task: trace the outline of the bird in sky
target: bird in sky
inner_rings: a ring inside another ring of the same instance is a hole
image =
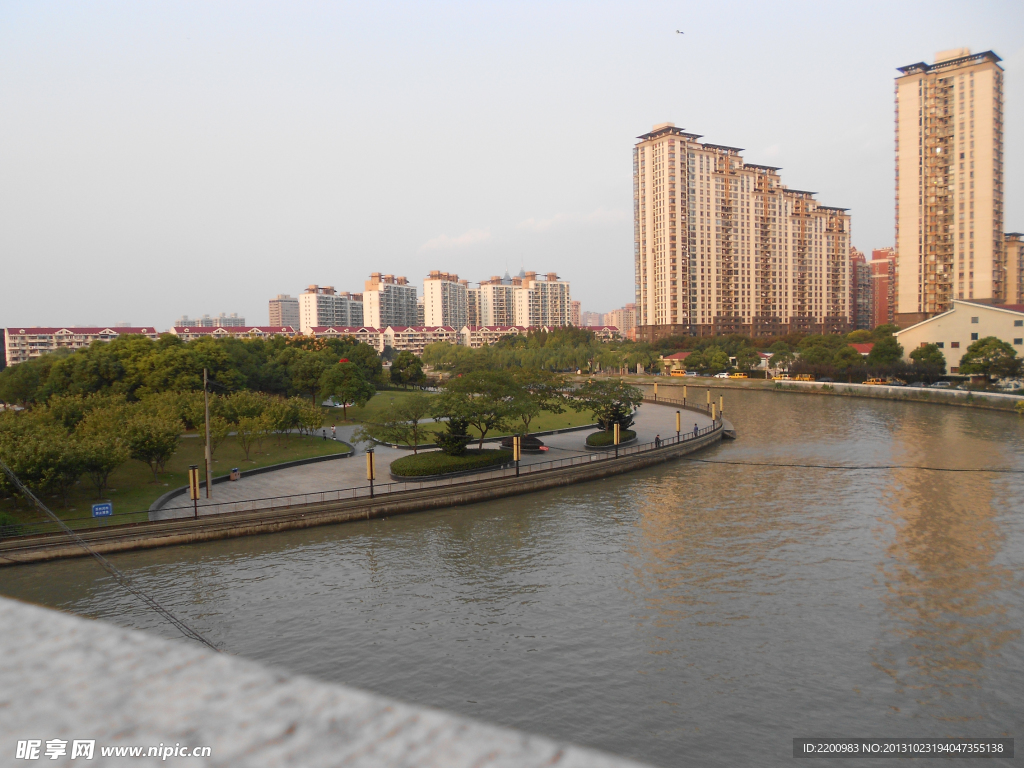
[[[679,34],[685,34],[685,33],[679,30],[676,30],[676,33]]]

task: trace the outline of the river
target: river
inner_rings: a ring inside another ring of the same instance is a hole
[[[528,496],[383,520],[119,555],[110,558],[152,594],[226,651],[298,672],[667,766],[789,765],[794,736],[1015,736],[1024,713],[1024,474],[954,473],[899,469],[845,471],[679,461],[637,473]],[[729,390],[725,410],[741,436],[695,457],[716,462],[924,466],[966,469],[1009,468],[1024,472],[1024,419],[1003,413],[921,404]],[[0,593],[168,636],[175,635],[88,559],[0,569]],[[665,408],[667,434],[675,412]]]

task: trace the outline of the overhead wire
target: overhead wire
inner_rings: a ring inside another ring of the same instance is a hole
[[[0,460],[0,467],[17,489],[60,528],[63,532],[97,561],[115,580],[121,586],[137,598],[148,607],[162,616],[185,636],[202,644],[217,652],[221,651],[201,634],[179,618],[140,588],[126,575],[94,549],[80,536],[69,527],[28,489],[6,463]]]

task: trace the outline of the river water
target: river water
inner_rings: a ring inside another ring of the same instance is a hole
[[[228,652],[320,678],[669,766],[783,765],[792,762],[792,738],[834,736],[1017,736],[1024,711],[1024,474],[944,473],[902,469],[844,471],[680,461],[625,476],[486,504],[289,533],[119,555],[111,558],[153,595]],[[729,390],[725,407],[741,438],[698,455],[707,461],[915,466],[1024,469],[1024,421],[1013,415],[941,406]],[[0,593],[172,637],[174,632],[137,604],[93,563],[84,559],[0,570]],[[675,412],[665,408],[667,434]]]

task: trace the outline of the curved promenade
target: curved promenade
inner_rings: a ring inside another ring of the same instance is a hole
[[[720,442],[728,426],[720,419],[714,422],[699,409],[688,410],[684,424],[698,422],[698,434],[695,438],[692,425],[677,442],[674,430],[676,404],[650,404],[645,411],[645,422],[654,416],[645,428],[645,437],[662,436],[659,448],[652,441],[620,449],[620,456],[575,452],[559,457],[530,456],[517,477],[514,469],[485,472],[470,480],[394,483],[375,485],[372,498],[367,484],[334,490],[310,490],[296,495],[244,499],[208,506],[198,518],[180,517],[78,532],[100,554],[268,533],[403,514],[472,503],[548,489],[621,474],[668,461]],[[61,532],[16,538],[0,542],[0,564],[8,565],[88,555],[84,550]],[[378,476],[387,471],[378,463]],[[363,461],[342,463],[363,466]],[[252,479],[272,477],[275,472]],[[673,431],[659,428],[662,422]]]

